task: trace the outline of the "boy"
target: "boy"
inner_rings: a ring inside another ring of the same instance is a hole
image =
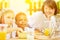
[[[19,33],[23,33],[25,32],[28,33],[27,35],[24,36],[24,34],[23,35],[24,37],[28,36],[28,40],[32,38],[29,38],[29,35],[32,36],[32,35],[30,35],[30,33],[34,35],[33,33],[34,33],[34,29],[30,27],[29,27],[29,25],[28,25],[28,20],[27,20],[27,17],[26,14],[22,12],[19,13],[16,15],[15,20],[18,27],[18,31],[17,33],[19,37]],[[32,40],[34,39],[33,37],[35,36],[32,37],[33,38]],[[29,35],[28,34],[29,34]]]

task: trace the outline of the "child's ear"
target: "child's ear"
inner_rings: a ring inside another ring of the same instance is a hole
[[[15,23],[17,24],[16,20]]]

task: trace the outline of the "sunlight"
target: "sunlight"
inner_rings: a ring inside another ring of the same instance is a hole
[[[31,0],[31,2],[38,2],[38,0]]]
[[[0,0],[1,3],[3,1],[1,0]]]
[[[25,12],[28,8],[28,6],[25,2],[25,0],[10,0],[10,8],[14,10],[15,12],[16,13],[21,11]]]

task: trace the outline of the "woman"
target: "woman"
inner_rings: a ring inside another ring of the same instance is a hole
[[[57,14],[57,7],[55,1],[52,0],[47,0],[43,3],[43,6],[42,6],[42,11],[37,12],[35,13],[31,16],[30,23],[31,26],[34,27],[36,30],[38,30],[44,34],[46,35],[52,35],[54,32],[56,27],[58,26],[56,25],[56,18],[55,15]],[[48,31],[46,31],[48,29]],[[51,29],[49,30],[49,29]]]

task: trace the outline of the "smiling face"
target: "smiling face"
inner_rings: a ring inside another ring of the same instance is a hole
[[[25,28],[27,25],[27,19],[26,15],[22,14],[19,14],[16,18],[16,25],[17,23],[18,27]]]
[[[57,6],[55,1],[53,0],[47,0],[43,3],[42,8],[43,13],[47,16],[46,17],[50,16],[49,17],[53,16],[51,15],[56,15],[57,13]]]
[[[45,5],[44,8],[44,12],[46,16],[50,16],[54,15],[55,11],[55,9],[50,7],[47,5]]]
[[[3,15],[4,23],[10,25],[13,23],[14,19],[14,13],[10,11],[6,11],[8,12],[4,12]]]
[[[14,15],[11,13],[7,13],[4,17],[4,22],[7,24],[12,24],[12,23],[14,19]]]

